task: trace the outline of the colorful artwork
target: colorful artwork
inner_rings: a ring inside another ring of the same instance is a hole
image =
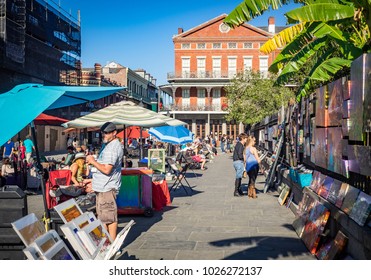
[[[316,126],[319,127],[327,127],[328,125],[328,111],[326,108],[326,100],[327,86],[322,86],[316,90]]]
[[[341,181],[334,179],[331,185],[330,190],[328,194],[327,199],[328,201],[335,205],[336,203],[336,201],[339,195],[342,183]]]
[[[341,127],[331,127],[327,129],[327,148],[328,152],[327,161],[327,169],[336,173],[341,174],[342,174],[342,131]]]
[[[148,152],[148,168],[157,171],[165,172],[165,149],[149,149]]]
[[[321,173],[320,172],[316,170],[313,174],[313,178],[311,183],[310,188],[312,190],[316,193],[318,193],[318,191],[321,185],[323,185],[324,182],[326,178],[326,176]]]
[[[296,232],[299,237],[302,237],[305,225],[307,221],[312,208],[319,202],[314,199],[314,198],[307,193],[304,193],[303,197],[298,206],[297,215],[298,215],[295,219],[293,223],[293,226]]]
[[[341,208],[345,197],[348,192],[350,185],[346,183],[342,183],[340,189],[340,190],[336,199],[335,206],[339,208]]]
[[[342,81],[343,80],[339,79],[328,85],[329,98],[328,113],[328,126],[341,126],[343,115],[342,109],[343,105],[343,96],[342,89],[343,91]]]
[[[349,145],[348,146],[348,153],[349,171],[350,171],[361,174],[366,176],[370,176],[371,172],[371,146]]]
[[[366,222],[366,221],[369,216],[371,209],[371,196],[363,192],[360,192],[351,210],[349,215],[355,222],[361,226],[363,226]]]
[[[290,187],[286,185],[285,185],[278,198],[278,201],[281,206],[285,203],[286,197],[287,199],[289,192],[290,194]]]
[[[334,181],[335,180],[331,177],[327,176],[323,182],[324,183],[320,185],[318,189],[318,195],[322,196],[323,198],[327,199],[330,191],[330,189]]]
[[[321,167],[327,169],[327,139],[326,141],[327,135],[327,128],[317,128],[315,129],[314,148],[314,154],[315,162],[314,162],[316,165]]]
[[[328,219],[330,215],[330,211],[326,207],[320,203],[317,203],[312,209],[309,216],[304,228],[302,239],[304,243],[312,254],[314,254],[317,252],[318,246],[320,239],[320,235],[322,234],[325,227]]]
[[[19,219],[12,223],[11,223],[13,228],[20,238],[25,245],[28,246],[38,238],[42,236],[45,232],[45,228],[43,224],[39,221],[34,213],[31,213]]]
[[[70,199],[66,201],[55,206],[54,208],[59,215],[63,221],[65,223],[66,223],[78,217],[83,213],[79,206],[77,204],[75,200],[76,199]]]
[[[365,66],[364,73],[365,77],[364,82],[364,91],[365,89],[364,96],[364,105],[363,103],[364,108],[363,113],[364,111],[363,118],[363,132],[371,132],[371,77],[370,73],[371,69],[371,55],[369,54],[364,54],[365,58]]]
[[[348,191],[346,194],[341,207],[341,210],[345,213],[349,215],[355,203],[360,192],[360,190],[352,186],[349,186]]]
[[[363,55],[353,61],[351,67],[351,77],[350,102],[349,110],[350,116],[350,120],[351,124],[349,128],[349,140],[362,141],[363,123],[363,119],[364,109],[363,102],[365,91],[364,93],[365,70],[365,55]]]
[[[318,259],[323,260],[334,260],[339,259],[339,258],[341,254],[344,250],[346,246],[348,241],[348,238],[343,232],[339,231],[338,232],[334,239],[327,243],[323,245],[317,253],[316,255]]]

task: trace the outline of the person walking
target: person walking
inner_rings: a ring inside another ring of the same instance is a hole
[[[249,177],[248,190],[248,197],[255,198],[257,198],[256,193],[255,184],[259,169],[260,161],[260,160],[259,156],[255,147],[254,147],[256,143],[256,140],[254,136],[249,136],[247,140],[247,143],[245,151],[246,162],[246,166],[245,168],[247,173]]]
[[[241,183],[244,170],[245,155],[244,151],[244,147],[247,140],[247,136],[245,133],[241,133],[238,137],[239,139],[234,150],[233,155],[233,165],[236,171],[235,183],[234,196],[242,196],[243,192],[241,188]]]
[[[220,140],[221,145],[220,143],[220,145],[222,154],[223,153],[225,153],[225,148],[227,139],[226,141],[226,137],[228,137],[224,134],[223,134]]]
[[[12,155],[14,151],[14,142],[10,141],[12,140],[10,138],[4,145],[3,154],[3,158],[11,158]]]
[[[86,163],[91,165],[96,168],[96,172],[93,173],[93,178],[83,180],[83,184],[86,185],[86,192],[96,192],[96,212],[99,220],[104,224],[112,239],[115,240],[117,234],[118,218],[117,211],[116,196],[121,186],[121,171],[123,155],[123,148],[121,143],[116,137],[117,133],[117,129],[114,123],[110,122],[107,122],[101,126],[101,131],[103,139],[103,146],[96,160],[91,154],[86,157]]]
[[[30,136],[27,136],[23,143],[24,146],[26,151],[25,150],[26,159],[27,163],[29,163],[32,155],[32,153],[35,149],[34,143],[33,142],[30,138]]]

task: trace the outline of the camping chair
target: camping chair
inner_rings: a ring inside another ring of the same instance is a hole
[[[170,193],[173,189],[175,190],[180,187],[182,187],[188,196],[189,194],[186,188],[187,186],[191,191],[191,195],[192,195],[193,190],[186,178],[185,174],[189,167],[189,165],[187,162],[186,164],[182,166],[178,164],[172,159],[171,158],[167,158],[166,160],[168,164],[175,176],[175,180],[173,184],[170,188]],[[185,185],[181,182],[185,181],[186,185]]]
[[[194,177],[198,178],[197,174],[195,173],[194,169],[200,169],[201,167],[200,163],[193,161],[193,160],[190,154],[187,153],[187,151],[182,151],[180,152],[179,152],[176,158],[176,162],[181,165],[184,163],[185,164],[189,164],[188,169],[192,170]]]
[[[51,209],[59,203],[66,200],[70,199],[71,198],[64,195],[63,195],[59,198],[59,202],[56,197],[52,197],[50,194],[50,191],[54,186],[59,185],[70,185],[71,179],[71,171],[69,170],[56,170],[54,171],[50,171],[49,174],[49,178],[46,182],[46,189],[45,193],[47,204],[48,209]]]

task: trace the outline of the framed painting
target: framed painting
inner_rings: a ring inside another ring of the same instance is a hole
[[[349,215],[355,222],[361,226],[364,226],[365,223],[370,214],[371,210],[371,196],[361,191],[358,196],[351,210]]]
[[[22,241],[26,246],[28,246],[45,233],[45,228],[42,222],[38,220],[35,214],[31,213],[24,217],[23,217],[12,223],[11,223],[13,228]]]
[[[281,206],[284,205],[285,202],[290,192],[290,187],[286,185],[285,185],[280,194],[278,198],[278,201]]]
[[[161,172],[165,172],[165,155],[166,157],[165,149],[149,149],[148,152],[148,168],[152,169],[152,170]]]
[[[341,174],[342,174],[342,156],[343,152],[342,145],[343,141],[342,140],[343,136],[342,135],[342,131],[341,127],[331,127],[327,128],[327,149],[328,153],[327,162],[327,169],[336,173]]]
[[[83,214],[82,210],[80,208],[76,202],[75,199],[72,198],[62,203],[55,206],[54,208],[59,215],[65,224],[66,223],[67,223]]]

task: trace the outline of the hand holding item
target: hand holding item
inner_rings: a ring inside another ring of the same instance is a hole
[[[88,155],[86,158],[86,162],[87,164],[91,164],[96,161],[94,157],[92,155]]]

